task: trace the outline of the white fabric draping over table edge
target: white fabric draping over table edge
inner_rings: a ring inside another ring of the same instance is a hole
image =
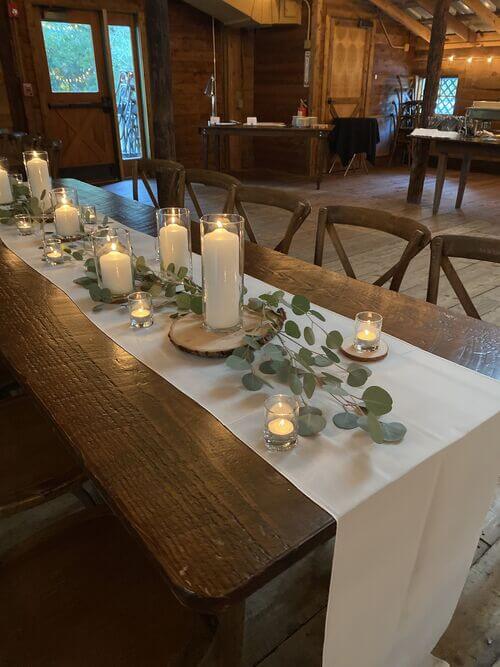
[[[95,313],[87,290],[74,284],[73,279],[83,274],[82,264],[75,261],[51,268],[41,261],[40,238],[19,236],[13,227],[2,227],[0,239],[23,260],[63,290],[96,326],[123,348],[212,413],[223,424],[338,521],[322,663],[327,667],[424,667],[430,664],[428,656],[447,626],[460,596],[494,489],[499,465],[500,383],[385,334],[390,350],[387,359],[372,366],[373,374],[368,383],[385,387],[394,398],[394,409],[387,420],[403,421],[409,430],[402,445],[374,445],[365,432],[338,430],[329,419],[325,431],[314,438],[302,439],[294,450],[286,453],[267,452],[262,439],[264,392],[248,393],[241,388],[239,374],[228,369],[221,361],[192,357],[174,348],[168,340],[169,312],[155,313],[155,325],[149,329],[133,330],[128,327],[128,313],[114,307]],[[327,318],[326,329],[339,329],[345,336],[352,333],[352,320],[315,306]],[[154,240],[147,235],[130,230],[135,254],[154,257]],[[249,296],[257,296],[270,288],[259,280],[245,276]],[[319,394],[312,403],[327,408],[330,417],[337,409]],[[193,255],[195,279],[200,279],[200,259]]]

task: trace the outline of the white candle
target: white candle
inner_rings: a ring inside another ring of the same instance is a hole
[[[138,307],[131,312],[131,316],[135,319],[145,319],[151,316],[151,311],[148,309],[143,307]]]
[[[49,207],[49,193],[52,188],[52,184],[47,162],[43,159],[34,155],[26,164],[27,175],[32,195],[39,200],[44,189],[46,193],[45,199],[40,203],[43,210]]]
[[[102,255],[99,260],[101,273],[102,287],[110,290],[112,294],[119,295],[130,293],[133,289],[133,282],[131,262],[129,254],[118,251],[115,244],[112,244],[110,252]]]
[[[203,280],[205,296],[205,322],[211,329],[225,329],[237,326],[240,321],[241,278],[240,273],[240,243],[238,234],[227,231],[222,224],[204,236],[203,241]]]
[[[7,204],[12,202],[13,198],[11,186],[8,172],[4,169],[0,167],[0,204]]]
[[[292,421],[283,417],[279,417],[272,420],[268,423],[268,429],[272,434],[280,436],[286,436],[291,434],[294,430],[294,425]]]
[[[166,270],[169,264],[173,263],[177,272],[182,267],[190,268],[190,258],[187,228],[175,222],[171,222],[161,227],[160,232],[159,244],[160,248],[160,256],[163,270]]]
[[[80,225],[79,212],[76,207],[66,203],[63,203],[62,205],[56,208],[54,212],[56,232],[59,236],[66,237],[76,236],[76,235],[80,234]]]
[[[357,332],[357,337],[360,341],[367,342],[373,342],[377,340],[378,334],[378,330],[366,324],[365,328],[361,329]]]

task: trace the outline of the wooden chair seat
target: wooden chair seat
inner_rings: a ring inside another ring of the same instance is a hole
[[[325,234],[328,234],[334,246],[346,275],[356,280],[356,275],[338,234],[336,225],[345,225],[383,232],[407,241],[407,245],[398,261],[372,284],[382,286],[390,280],[390,290],[398,291],[406,271],[412,259],[425,247],[429,244],[431,236],[429,229],[420,223],[408,218],[393,215],[385,211],[360,207],[342,206],[330,206],[320,208],[318,219],[314,261],[315,265],[322,266],[323,261]]]
[[[104,508],[95,507],[66,517],[11,550],[0,562],[0,664],[4,667],[107,667],[186,666],[196,664],[208,645],[209,633],[201,617],[182,605],[177,601],[153,564],[112,514]]]
[[[39,413],[32,399],[26,396],[1,400],[0,405],[0,517],[7,516],[21,510],[27,509],[67,491],[77,489],[85,478],[81,469],[70,455],[48,420]]]

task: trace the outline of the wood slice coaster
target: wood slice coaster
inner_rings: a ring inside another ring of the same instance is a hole
[[[275,333],[268,325],[261,325],[261,317],[257,312],[244,308],[243,313],[243,328],[237,331],[228,333],[214,333],[204,327],[202,316],[191,313],[174,320],[169,331],[169,339],[175,346],[185,352],[202,357],[223,358],[230,356],[234,350],[244,345],[244,335],[258,336],[258,341],[262,344],[268,342],[274,337]],[[272,317],[281,330],[286,315],[281,310],[277,313],[268,312],[268,319]]]
[[[387,344],[382,338],[381,340],[378,349],[374,351],[358,351],[354,346],[354,338],[345,339],[341,347],[342,352],[349,358],[362,361],[375,361],[380,360],[386,357],[389,349]]]

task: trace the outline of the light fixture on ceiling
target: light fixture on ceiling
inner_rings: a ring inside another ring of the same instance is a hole
[[[452,62],[455,60],[455,56],[454,55],[450,55],[448,58],[449,61]]]
[[[491,64],[493,61],[493,56],[490,55],[487,59],[487,62]]]
[[[471,64],[473,61],[473,57],[471,56],[470,55],[467,59],[467,63]]]

